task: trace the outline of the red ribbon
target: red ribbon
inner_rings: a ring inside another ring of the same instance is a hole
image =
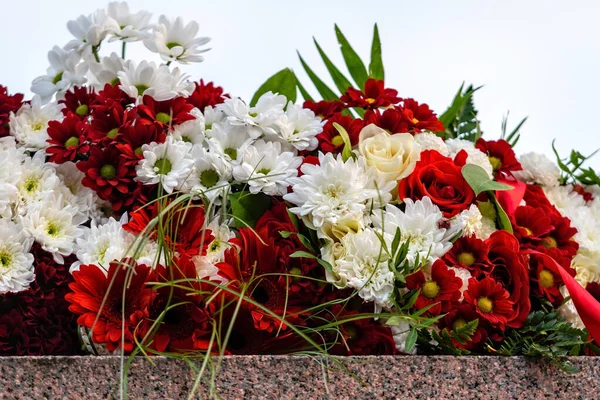
[[[517,208],[520,204],[524,197],[527,186],[525,183],[518,181],[514,180],[508,181],[510,180],[501,179],[497,182],[512,186],[513,190],[496,191],[496,197],[505,212],[509,215],[513,215]]]

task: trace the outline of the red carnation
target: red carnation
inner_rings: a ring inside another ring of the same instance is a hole
[[[365,92],[349,87],[344,95],[341,96],[340,100],[346,103],[348,107],[355,107],[369,109],[376,109],[382,107],[387,107],[391,105],[399,103],[402,99],[397,97],[398,93],[395,89],[385,88],[383,80],[377,80],[370,78],[365,82]]]
[[[178,97],[164,101],[157,101],[150,96],[146,95],[143,98],[143,103],[138,106],[138,113],[141,118],[140,122],[144,124],[158,124],[164,128],[171,127],[196,118],[190,112],[193,108],[193,104],[188,104],[185,97]]]
[[[47,132],[49,137],[48,142],[50,145],[46,151],[50,156],[49,161],[59,164],[69,161],[75,161],[79,154],[86,154],[89,150],[90,146],[86,142],[87,137],[88,125],[83,122],[74,113],[69,113],[63,121],[49,121]]]
[[[132,351],[134,344],[134,332],[138,324],[146,314],[146,310],[152,298],[153,293],[151,289],[146,287],[146,282],[151,269],[145,265],[126,265],[127,261],[111,263],[107,275],[98,267],[94,265],[82,265],[78,271],[73,272],[74,282],[69,285],[72,292],[66,295],[66,299],[71,303],[70,310],[74,313],[80,315],[77,321],[80,326],[92,329],[92,340],[96,343],[105,343],[109,352],[121,347],[126,351]]]
[[[470,206],[475,199],[474,192],[462,176],[461,166],[456,164],[452,159],[444,156],[433,150],[426,150],[421,153],[421,158],[416,164],[414,171],[406,178],[399,182],[398,195],[400,199],[409,198],[416,200],[428,196],[434,204],[436,204],[447,218],[453,217]]]
[[[511,176],[513,171],[517,171],[522,170],[522,167],[509,143],[502,139],[495,141],[487,141],[481,138],[476,141],[476,147],[484,153],[488,155],[491,164],[494,170],[495,176],[504,175]]]
[[[509,292],[498,282],[491,278],[485,278],[479,282],[474,278],[470,278],[468,288],[464,293],[465,302],[473,306],[479,316],[490,322],[494,326],[504,330],[506,324],[513,314],[513,302],[509,300]]]
[[[309,109],[315,113],[315,115],[320,117],[325,120],[325,119],[329,119],[340,113],[345,109],[345,105],[341,101],[337,100],[329,101],[324,100],[317,102],[310,100],[306,100],[303,104],[303,108]]]
[[[336,123],[340,125],[347,131],[352,146],[357,145],[360,132],[364,126],[364,121],[360,119],[353,119],[349,116],[338,114],[328,120],[321,133],[316,136],[319,141],[319,148],[322,152],[327,153],[331,152],[336,153],[341,152],[344,147],[344,142],[338,131],[332,124]]]
[[[489,246],[483,241],[473,236],[467,237],[463,236],[456,241],[448,252],[444,255],[443,259],[447,265],[458,268],[465,268],[472,272],[474,276],[479,276],[487,274],[491,271],[492,266],[488,258],[489,250]]]
[[[419,133],[425,130],[436,132],[440,132],[444,131],[444,127],[437,117],[435,113],[431,110],[427,104],[420,104],[413,99],[408,98],[404,100],[402,106],[398,107],[403,113],[407,122],[408,120],[409,126],[408,131]]]
[[[63,113],[66,117],[69,113],[72,113],[82,120],[87,120],[97,96],[93,88],[85,86],[74,87],[66,92],[64,98],[57,103],[66,105],[62,110]]]
[[[9,95],[6,87],[1,85],[0,86],[0,138],[9,135],[9,124],[10,116],[11,112],[16,113],[20,109],[23,104],[23,100],[24,94],[18,93],[13,95]]]
[[[204,112],[205,108],[209,106],[213,107],[224,102],[224,99],[230,96],[223,93],[223,87],[215,86],[213,82],[208,82],[206,85],[202,79],[199,82],[195,83],[195,91],[187,98],[187,102],[201,111]]]
[[[419,271],[406,277],[406,287],[411,290],[421,289],[414,306],[417,310],[433,305],[427,312],[434,316],[450,311],[453,304],[457,303],[461,295],[460,290],[463,281],[455,275],[454,271],[450,270],[442,260],[437,260],[432,267],[430,280],[426,279],[425,275],[423,271]]]

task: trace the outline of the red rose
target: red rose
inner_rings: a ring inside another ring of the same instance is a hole
[[[421,153],[421,158],[417,163],[412,174],[399,182],[398,192],[400,199],[408,198],[415,199],[420,199],[426,196],[430,198],[433,203],[437,205],[447,218],[453,217],[470,206],[475,198],[475,194],[463,177],[461,171],[461,166],[451,159],[433,150],[426,150]]]

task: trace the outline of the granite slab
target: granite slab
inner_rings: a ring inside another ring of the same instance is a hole
[[[571,362],[581,370],[577,374],[568,374],[543,361],[521,357],[384,356],[380,357],[349,357],[335,358],[336,362],[317,357],[297,356],[231,356],[222,358],[212,395],[210,389],[211,372],[207,372],[193,398],[254,399],[534,399],[600,399],[600,357],[571,357]],[[0,357],[0,399],[103,399],[120,398],[119,378],[121,369],[121,359],[117,356],[80,356],[72,357]],[[127,392],[130,399],[188,399],[197,374],[193,368],[200,368],[202,360],[194,360],[195,367],[182,360],[154,357],[151,362],[145,358],[138,357],[133,362],[129,373]],[[212,358],[213,366],[207,371],[215,371],[218,358]]]

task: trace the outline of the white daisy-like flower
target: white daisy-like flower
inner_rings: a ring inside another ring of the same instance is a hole
[[[464,293],[468,288],[468,283],[470,278],[471,280],[472,275],[468,269],[462,268],[450,267],[449,265],[448,269],[454,271],[455,275],[462,280],[462,285],[460,289],[461,298],[458,300],[461,301],[464,299]]]
[[[390,307],[392,303],[390,298],[394,290],[394,273],[389,269],[387,252],[383,251],[380,239],[373,229],[367,228],[358,233],[350,233],[342,238],[341,243],[345,250],[344,256],[337,259],[332,266],[332,272],[328,274],[328,281],[340,288],[350,287],[358,290],[359,296],[366,301],[375,302],[378,307]],[[390,241],[387,246],[391,245]]]
[[[174,140],[172,136],[168,136],[166,141],[161,144],[154,142],[142,146],[143,158],[136,167],[137,179],[145,184],[155,184],[160,183],[166,192],[170,193],[187,179],[192,171],[194,163],[190,156],[190,147],[184,142]]]
[[[204,132],[206,137],[208,138],[212,137],[212,133],[213,127],[217,127],[223,130],[222,126],[224,125],[225,115],[222,110],[211,106],[206,106],[203,112],[203,116]]]
[[[489,178],[493,179],[493,168],[487,155],[475,147],[475,145],[472,141],[461,139],[447,139],[445,142],[449,152],[448,156],[453,159],[460,151],[464,150],[468,156],[466,161],[467,163],[476,165],[485,170]]]
[[[83,232],[81,237],[77,239],[77,249],[76,253],[78,260],[70,267],[70,272],[78,270],[80,265],[88,265],[93,264],[108,269],[109,263],[115,260],[121,260],[125,255],[131,242],[126,239],[127,233],[122,227],[120,222],[111,217],[105,224],[99,226],[92,221],[90,228],[83,228]]]
[[[62,183],[69,191],[73,199],[73,203],[77,208],[80,214],[87,219],[91,219],[98,216],[96,215],[102,212],[101,207],[103,204],[101,200],[97,196],[96,192],[82,184],[82,180],[85,176],[76,166],[74,162],[67,162],[55,166],[56,173]]]
[[[40,96],[44,103],[49,101],[56,92],[63,93],[73,86],[82,86],[87,80],[85,76],[88,69],[87,63],[81,62],[81,55],[74,50],[68,51],[54,45],[52,50],[48,52],[48,58],[50,65],[47,70],[47,73],[34,79],[31,86],[31,91]]]
[[[65,45],[65,50],[75,50],[81,54],[88,55],[95,51],[108,34],[112,33],[120,29],[119,24],[113,19],[108,16],[105,10],[100,9],[90,15],[80,15],[77,19],[68,21],[67,27],[70,32],[75,38]]]
[[[174,126],[171,132],[172,136],[177,140],[183,141],[195,145],[199,145],[203,144],[205,137],[204,133],[205,129],[205,118],[201,111],[196,108],[194,108],[190,113],[196,118]]]
[[[410,199],[404,199],[405,208],[404,212],[395,206],[389,204],[383,212],[375,211],[372,216],[374,226],[382,230],[393,237],[399,228],[401,235],[401,242],[409,242],[409,248],[406,259],[413,265],[418,257],[421,263],[431,263],[440,258],[452,247],[451,238],[446,229],[438,226],[444,215],[436,205],[432,203],[429,197],[424,197],[414,202]]]
[[[449,152],[448,148],[442,138],[432,133],[428,132],[423,132],[414,135],[414,139],[420,146],[422,151],[429,150],[434,150],[445,156],[449,156]]]
[[[194,167],[191,175],[184,183],[184,189],[203,196],[210,201],[214,201],[221,196],[224,192],[228,190],[229,180],[231,177],[231,171],[220,156],[209,152],[200,145],[193,145],[190,155],[194,162]]]
[[[18,292],[27,289],[35,277],[33,264],[34,260],[33,255],[29,253],[33,240],[26,235],[21,226],[7,219],[0,218],[0,294],[11,292]]]
[[[208,224],[207,229],[211,230],[212,235],[214,238],[208,245],[206,254],[193,257],[192,260],[196,267],[197,275],[198,279],[213,281],[223,284],[229,281],[218,274],[220,270],[215,264],[224,261],[225,255],[225,251],[232,246],[228,241],[236,236],[230,229],[227,223],[219,224],[218,218],[215,218]]]
[[[399,325],[391,326],[391,329],[396,348],[400,353],[417,354],[417,348],[415,345],[410,352],[406,352],[406,341],[411,330],[411,326],[405,321],[400,321]]]
[[[550,160],[546,155],[534,152],[530,152],[520,156],[519,160],[523,169],[522,171],[515,171],[514,176],[519,180],[526,183],[536,183],[548,187],[556,186],[559,184],[560,174],[560,170],[556,163]]]
[[[159,54],[163,60],[168,62],[175,61],[185,64],[192,62],[202,62],[204,59],[200,54],[210,50],[198,48],[209,42],[211,38],[205,37],[196,37],[200,26],[195,21],[189,22],[186,26],[181,17],[172,20],[161,14],[157,25],[155,25],[152,36],[144,41],[144,45],[151,51]]]
[[[63,116],[61,112],[62,106],[55,103],[49,103],[42,107],[42,102],[40,96],[34,96],[30,104],[23,105],[17,114],[11,113],[9,125],[11,134],[16,138],[20,146],[24,147],[26,151],[36,151],[47,148],[50,145],[46,142],[49,138],[47,132],[48,122],[52,120],[62,120]]]
[[[99,89],[102,90],[107,83],[113,85],[119,82],[118,73],[124,69],[125,61],[118,54],[113,52],[109,57],[102,57],[98,63],[93,57],[86,60],[89,65],[90,72],[91,72],[95,79],[94,85]]]
[[[218,123],[212,125],[211,134],[207,142],[209,148],[211,153],[218,154],[227,164],[231,168],[241,163],[246,149],[253,141],[246,133],[244,127],[238,126],[233,126],[226,122],[222,124]]]
[[[50,165],[45,163],[45,156],[42,152],[38,152],[31,158],[26,158],[22,165],[20,177],[16,185],[19,192],[20,203],[28,206],[44,200],[54,192],[58,188],[60,181],[56,174],[54,169]],[[20,211],[25,212],[25,208]]]
[[[315,116],[314,112],[299,105],[295,105],[290,101],[287,106],[286,110],[275,123],[277,127],[276,131],[276,135],[269,135],[269,138],[274,137],[281,141],[289,147],[293,146],[297,151],[311,151],[316,149],[318,145],[317,135],[322,132],[324,123],[320,118]]]
[[[240,182],[247,182],[250,192],[254,194],[261,192],[271,196],[282,196],[287,193],[287,189],[290,185],[290,180],[298,175],[298,168],[302,162],[302,158],[295,156],[292,152],[282,151],[280,142],[266,142],[262,140],[258,140],[246,148],[243,155],[242,162],[234,167],[233,171],[233,175],[236,180]]]
[[[110,2],[107,7],[107,16],[117,23],[115,27],[111,32],[112,35],[108,41],[120,40],[127,42],[132,42],[142,40],[148,37],[148,32],[151,27],[149,23],[152,15],[150,12],[141,10],[136,13],[131,13],[127,2]]]
[[[275,135],[276,131],[274,125],[284,113],[283,108],[285,107],[287,100],[285,96],[267,92],[260,97],[254,107],[250,107],[239,98],[224,99],[224,103],[217,105],[217,109],[222,110],[227,117],[227,119],[232,125],[241,126],[245,126],[250,137],[257,140],[263,133]]]
[[[168,66],[164,65],[158,66],[153,62],[143,61],[138,64],[130,60],[125,63],[123,70],[117,73],[120,83],[119,88],[133,98],[140,98],[144,95],[148,95],[159,101],[164,101],[179,96],[187,97],[194,91],[194,83],[189,81],[187,75],[182,74],[179,68],[175,68],[171,71]]]
[[[317,228],[326,223],[336,225],[339,221],[351,218],[361,219],[371,206],[378,207],[387,204],[391,199],[391,192],[396,185],[395,181],[387,182],[378,176],[374,168],[367,167],[363,158],[343,160],[340,154],[336,159],[332,153],[325,154],[319,153],[319,165],[304,164],[301,168],[303,175],[297,178],[290,178],[289,182],[293,185],[293,192],[285,195],[284,199],[296,205],[289,210],[293,213],[300,216],[308,226]]]
[[[11,218],[13,214],[12,206],[16,205],[19,199],[19,192],[17,185],[21,178],[22,174],[22,163],[26,157],[22,148],[17,148],[13,137],[0,138],[0,217]]]

